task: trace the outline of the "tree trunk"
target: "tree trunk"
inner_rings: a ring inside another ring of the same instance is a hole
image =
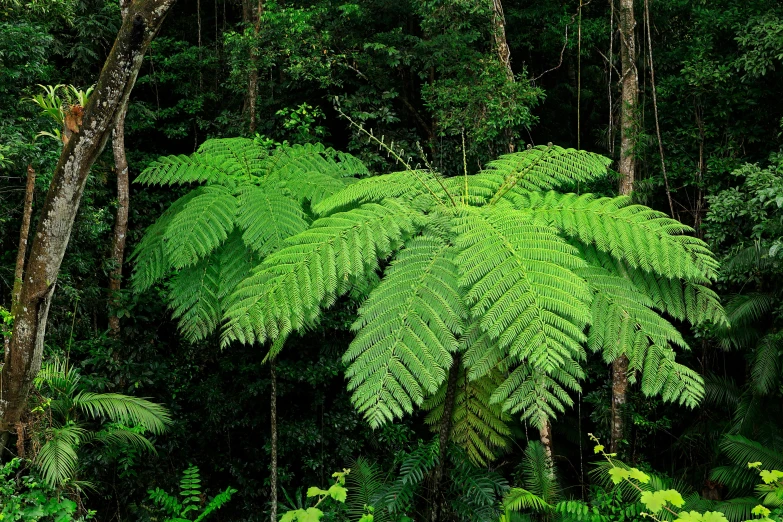
[[[256,47],[260,30],[262,14],[263,14],[263,0],[258,0],[255,11],[250,4],[251,0],[243,0],[243,18],[245,22],[253,24],[255,38],[250,53],[250,69],[248,75],[248,87],[246,105],[249,117],[249,130],[251,134],[255,132],[257,125],[257,107],[258,85],[259,74],[258,69],[258,53]]]
[[[619,23],[621,66],[622,105],[621,110],[621,145],[619,165],[620,180],[619,191],[620,195],[629,195],[633,192],[635,177],[635,154],[637,135],[638,75],[635,61],[636,53],[634,6],[634,0],[620,0]],[[612,375],[611,436],[610,447],[612,452],[617,452],[624,433],[623,411],[627,400],[628,376],[628,359],[624,354],[612,362]]]
[[[0,432],[9,431],[18,422],[25,410],[30,387],[40,368],[48,313],[58,274],[91,166],[103,149],[120,110],[125,106],[142,63],[143,56],[174,0],[135,0],[128,8],[128,12],[102,70],[97,85],[85,108],[82,125],[64,147],[54,173],[33,241],[24,277],[10,345],[0,377]]]
[[[456,354],[452,356],[452,364],[449,372],[444,406],[443,415],[440,421],[439,432],[439,458],[438,463],[434,470],[430,503],[431,514],[430,518],[431,522],[438,522],[442,514],[445,503],[444,497],[440,491],[442,481],[446,465],[447,453],[447,449],[451,431],[456,394],[457,382],[459,377],[461,361]]]
[[[127,159],[124,144],[124,122],[127,109],[127,104],[120,109],[112,136],[112,147],[117,178],[117,194],[118,204],[113,234],[112,250],[111,257],[113,266],[109,281],[109,297],[110,303],[109,326],[111,335],[117,337],[120,332],[119,318],[116,313],[119,304],[122,276],[129,212],[129,175]]]
[[[540,440],[545,450],[550,470],[552,470],[554,463],[553,457],[552,442],[551,424],[548,419],[545,419],[543,426],[539,430],[539,434]]]
[[[635,153],[637,138],[638,73],[635,62],[636,52],[634,5],[634,0],[620,0],[619,19],[619,30],[620,38],[622,103],[621,112],[621,146],[619,167],[620,177],[619,194],[626,195],[632,192],[635,179]]]
[[[11,310],[12,316],[18,312],[17,307],[20,299],[22,286],[29,231],[31,220],[35,185],[36,173],[31,164],[27,166],[27,179],[20,236],[15,267],[11,306]]]
[[[270,362],[271,382],[271,402],[270,406],[271,416],[271,474],[270,478],[271,498],[271,522],[277,522],[277,503],[278,493],[277,489],[278,473],[278,456],[277,451],[278,447],[277,416],[277,379],[276,375],[275,360]]]
[[[510,50],[507,43],[505,24],[505,19],[503,10],[501,0],[492,0],[493,8],[493,37],[498,57],[501,63],[505,68],[507,81],[511,83],[515,82],[513,72],[510,62]],[[512,130],[507,128],[505,132],[507,140],[507,148],[509,153],[513,153],[515,149]]]

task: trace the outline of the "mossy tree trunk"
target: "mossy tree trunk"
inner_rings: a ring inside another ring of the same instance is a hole
[[[90,168],[106,144],[118,114],[126,104],[142,63],[143,55],[160,27],[174,0],[134,0],[128,7],[128,11],[100,75],[95,89],[88,101],[81,126],[64,147],[54,173],[31,246],[19,299],[18,313],[15,317],[11,340],[0,376],[0,433],[12,431],[26,410],[28,394],[33,381],[40,369],[48,312],[62,260],[66,250]]]

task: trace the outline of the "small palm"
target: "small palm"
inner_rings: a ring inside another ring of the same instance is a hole
[[[155,453],[154,447],[145,434],[159,435],[165,432],[171,421],[168,411],[162,406],[144,399],[115,393],[95,393],[87,391],[81,383],[78,371],[68,366],[67,362],[55,359],[44,363],[35,383],[43,398],[41,404],[33,409],[33,413],[41,413],[41,421],[46,424],[43,434],[44,440],[34,460],[46,482],[53,487],[61,486],[74,479],[78,469],[78,451],[81,446],[90,443],[100,443],[107,446],[127,446],[141,451]],[[100,425],[94,430],[96,421]]]

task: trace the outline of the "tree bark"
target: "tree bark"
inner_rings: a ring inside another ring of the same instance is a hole
[[[256,49],[258,38],[260,32],[261,20],[263,12],[263,0],[258,0],[255,12],[250,4],[251,0],[243,0],[243,16],[245,23],[253,23],[254,33],[254,39],[250,54],[250,69],[248,75],[248,87],[246,104],[249,116],[249,130],[251,134],[255,132],[257,125],[257,107],[258,85],[259,74],[258,69],[258,53]]]
[[[452,357],[452,364],[449,372],[444,405],[443,415],[440,421],[439,432],[439,458],[437,466],[435,467],[432,485],[432,493],[430,501],[430,518],[431,522],[438,522],[441,517],[445,503],[444,498],[440,491],[446,465],[447,453],[447,449],[451,431],[456,394],[457,383],[459,376],[461,363],[459,358],[455,353]]]
[[[637,141],[638,75],[635,59],[636,55],[634,0],[620,0],[619,17],[619,29],[620,39],[622,103],[621,112],[621,145],[619,165],[620,180],[618,192],[622,195],[629,195],[633,192],[635,177],[635,152]],[[612,452],[617,452],[624,433],[623,411],[627,400],[628,378],[628,359],[624,354],[612,362],[612,377],[611,434],[610,448]]]
[[[110,303],[109,326],[111,335],[117,337],[120,332],[119,318],[116,312],[119,305],[123,266],[129,214],[129,169],[124,144],[124,123],[128,105],[124,105],[118,114],[112,135],[112,147],[117,178],[117,196],[118,204],[113,234],[111,258],[113,266],[109,281],[109,299]]]
[[[27,166],[27,179],[21,229],[15,266],[13,290],[12,291],[11,311],[12,315],[18,311],[17,308],[21,293],[28,239],[32,213],[36,174],[31,164]]]
[[[31,384],[40,369],[47,317],[59,270],[68,243],[90,168],[104,147],[118,114],[127,102],[142,63],[143,56],[174,0],[135,0],[128,7],[128,12],[102,70],[97,85],[86,106],[81,126],[64,147],[54,173],[32,244],[23,282],[10,345],[0,377],[0,432],[7,432],[18,422],[25,410]]]
[[[271,416],[271,474],[270,478],[271,500],[271,522],[277,522],[278,474],[278,456],[277,452],[278,448],[277,415],[277,379],[276,375],[275,360],[270,362],[271,384],[271,402],[270,406]]]
[[[636,66],[636,48],[634,6],[634,0],[620,0],[619,17],[619,29],[620,39],[622,103],[621,114],[621,146],[619,167],[620,177],[619,193],[625,195],[630,194],[633,190],[635,178],[635,153],[637,138],[638,74]]]
[[[506,72],[506,78],[509,83],[514,83],[514,74],[510,62],[510,50],[507,42],[505,26],[505,19],[503,10],[501,0],[492,0],[493,8],[493,37],[498,57]],[[505,132],[507,140],[507,148],[509,153],[514,153],[515,147],[511,129],[506,129]]]
[[[552,439],[551,424],[548,419],[545,419],[543,426],[539,430],[539,437],[545,451],[550,469],[551,470],[554,464],[553,456],[552,443]]]

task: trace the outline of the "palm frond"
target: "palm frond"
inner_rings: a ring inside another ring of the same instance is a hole
[[[165,407],[142,398],[135,397],[114,393],[104,393],[80,392],[74,399],[74,405],[79,408],[87,416],[95,419],[100,418],[105,418],[111,421],[131,426],[142,426],[154,434],[162,434],[171,423],[171,417],[169,412]]]
[[[356,520],[360,519],[365,512],[365,506],[375,506],[379,501],[386,483],[386,476],[381,470],[377,463],[371,461],[364,457],[360,456],[349,464],[350,474],[346,476],[346,486],[350,493],[346,502],[346,510],[350,518]],[[379,522],[389,522],[390,518],[387,509],[375,509],[373,518]]]
[[[536,513],[546,512],[554,507],[539,496],[523,488],[514,487],[510,489],[503,501],[503,509],[510,511],[528,511]]]
[[[76,451],[86,433],[85,430],[75,425],[69,425],[61,428],[50,430],[47,441],[40,449],[35,458],[35,463],[40,470],[43,480],[52,487],[57,487],[72,478],[76,472],[78,461]]]

